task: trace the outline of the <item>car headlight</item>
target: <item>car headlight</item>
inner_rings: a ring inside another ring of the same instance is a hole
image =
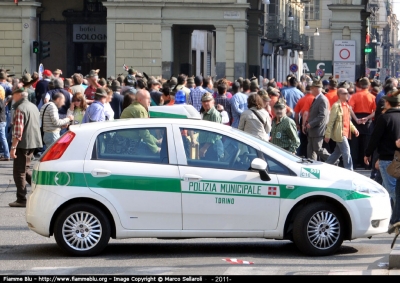
[[[378,195],[383,196],[388,194],[386,190],[382,187],[378,185],[374,185],[369,183],[359,182],[354,182],[353,180],[352,185],[353,190],[359,193],[371,195]]]

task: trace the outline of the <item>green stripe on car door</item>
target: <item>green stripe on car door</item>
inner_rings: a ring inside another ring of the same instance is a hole
[[[142,191],[164,192],[177,193],[181,192],[181,180],[177,178],[168,178],[137,176],[115,175],[97,178],[88,173],[87,174],[71,172],[33,171],[33,177],[34,181],[38,185],[65,186],[84,187],[88,186],[92,188],[107,189],[137,190]],[[285,199],[295,199],[307,193],[320,191],[334,194],[345,200],[353,200],[365,198],[369,198],[369,196],[351,190],[327,188],[296,186],[292,189],[287,189],[285,185],[280,185],[265,183],[257,183],[258,185],[269,186],[275,186],[280,188],[280,198]],[[210,180],[205,180],[202,182],[208,182],[238,184],[248,184],[250,183]],[[235,194],[217,193],[210,193],[210,194],[227,195],[234,195],[246,197],[270,197],[268,196],[262,196]],[[199,194],[205,194],[204,192],[184,191],[181,193]]]
[[[90,174],[77,173],[73,172],[61,172],[69,174],[70,181],[63,186],[85,187],[109,189],[137,190],[146,191],[171,192],[180,193],[180,179],[151,177],[135,176],[114,175],[106,177],[102,177],[98,178],[94,177]],[[39,171],[38,173],[34,173],[37,185],[45,185],[58,186],[56,179],[59,172],[43,171]]]

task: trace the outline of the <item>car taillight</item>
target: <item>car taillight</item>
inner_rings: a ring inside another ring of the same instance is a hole
[[[48,151],[44,153],[43,157],[39,160],[42,162],[54,160],[56,160],[60,158],[68,147],[74,138],[76,134],[70,131],[66,133],[51,146]]]

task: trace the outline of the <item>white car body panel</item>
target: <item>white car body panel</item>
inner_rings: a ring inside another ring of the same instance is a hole
[[[386,191],[378,195],[367,195],[354,191],[352,181],[367,186],[384,188],[362,175],[335,166],[319,163],[298,163],[286,157],[284,153],[257,142],[245,135],[238,134],[237,130],[216,123],[194,120],[166,119],[126,119],[110,122],[92,123],[84,125],[71,126],[71,130],[77,134],[74,140],[59,160],[42,162],[34,166],[33,191],[28,198],[26,218],[30,229],[44,236],[50,236],[50,222],[57,209],[64,203],[75,198],[90,198],[102,203],[110,212],[115,222],[117,238],[146,237],[174,238],[201,237],[253,237],[283,239],[286,219],[293,207],[304,199],[314,196],[323,196],[331,198],[344,207],[350,216],[352,233],[351,238],[367,237],[386,232],[391,213],[389,197]],[[179,130],[182,126],[219,132],[245,143],[261,151],[289,168],[296,176],[270,174],[272,181],[261,181],[258,172],[234,171],[227,175],[226,170],[188,167]],[[112,162],[91,160],[93,145],[97,135],[104,131],[144,126],[150,127],[168,127],[168,139],[169,165],[137,163],[127,165],[127,162]],[[250,182],[279,187],[280,193],[279,197],[258,198],[238,196],[225,196],[229,198],[235,198],[234,204],[217,204],[215,198],[224,195],[188,194],[189,181],[184,179],[187,174],[197,175],[214,183],[229,182]],[[172,178],[181,182],[181,193],[177,192],[172,193],[156,191],[90,188],[87,183],[78,180],[90,173],[95,169],[110,171],[116,176],[144,176],[154,178]],[[379,227],[372,227],[371,220],[380,220]],[[68,180],[67,174],[71,179],[69,184],[56,184]],[[38,182],[38,175],[48,176]],[[79,187],[73,184],[79,181]],[[131,171],[141,171],[137,174]],[[57,179],[55,175],[61,172]]]

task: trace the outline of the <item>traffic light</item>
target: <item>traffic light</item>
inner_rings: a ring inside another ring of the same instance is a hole
[[[50,42],[46,41],[40,41],[40,47],[41,59],[46,59],[44,58],[50,57]]]
[[[37,41],[33,41],[33,53],[37,54],[38,52],[39,54],[39,42]]]
[[[370,47],[365,47],[365,53],[371,53],[372,52],[372,48]]]

